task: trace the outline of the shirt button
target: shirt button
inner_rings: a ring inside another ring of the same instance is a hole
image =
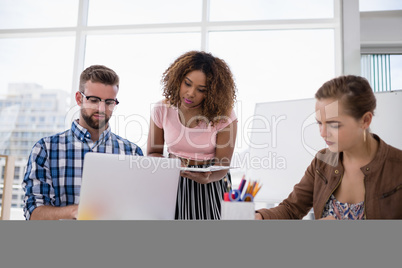
[[[366,171],[369,171],[371,169],[368,167],[367,166]]]
[[[340,172],[337,170],[334,171],[336,175],[337,174]]]

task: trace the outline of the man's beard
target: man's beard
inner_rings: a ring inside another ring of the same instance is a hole
[[[85,110],[86,109],[81,109],[81,115],[87,125],[94,129],[100,129],[106,126],[109,120],[110,120],[110,116],[108,116],[104,113],[99,113],[97,112],[92,114],[92,115],[88,115]],[[105,115],[105,119],[103,120],[95,120],[91,117],[95,114],[98,114]]]

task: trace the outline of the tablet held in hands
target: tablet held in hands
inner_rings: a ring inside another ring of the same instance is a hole
[[[201,172],[209,172],[223,170],[234,169],[239,167],[225,166],[211,166],[209,167],[202,168],[192,167],[181,167],[181,171]]]

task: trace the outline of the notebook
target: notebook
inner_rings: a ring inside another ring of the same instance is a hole
[[[78,220],[174,220],[178,184],[180,175],[180,159],[168,158],[121,155],[97,153],[89,153],[85,154],[79,205],[78,206]]]

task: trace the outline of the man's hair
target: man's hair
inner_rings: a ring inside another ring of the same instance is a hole
[[[79,91],[80,91],[84,93],[85,85],[86,81],[90,81],[94,83],[101,83],[105,85],[110,85],[114,86],[116,85],[118,89],[119,87],[119,76],[111,69],[105,66],[101,65],[92,65],[84,70],[81,74],[80,77]]]

